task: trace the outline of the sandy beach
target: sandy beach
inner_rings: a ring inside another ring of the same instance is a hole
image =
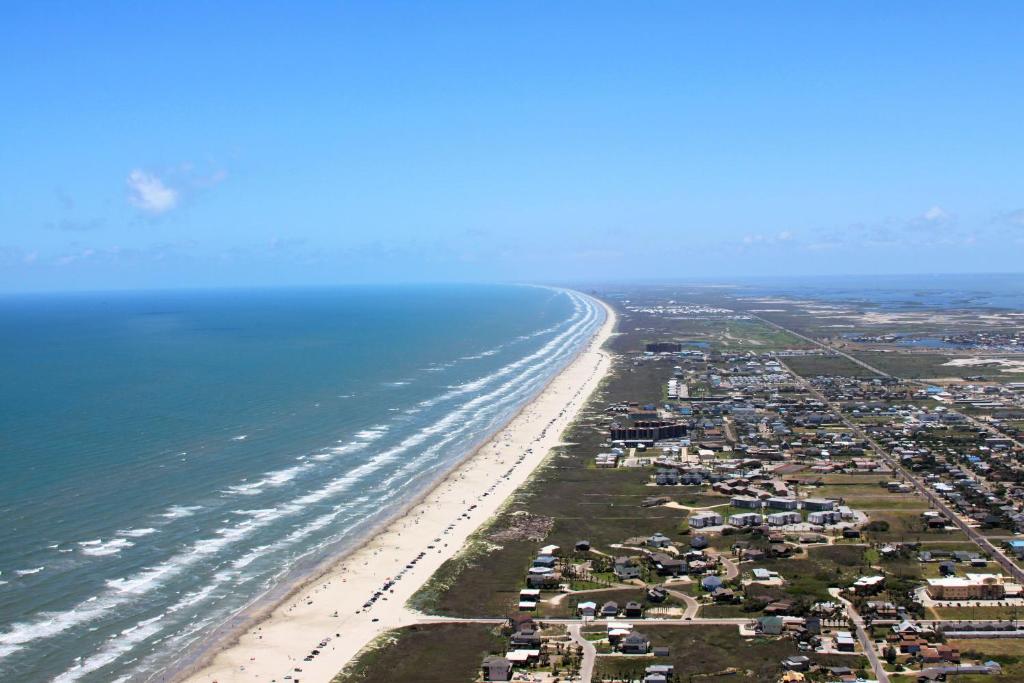
[[[610,367],[610,355],[601,348],[615,327],[615,314],[606,305],[607,321],[578,356],[505,426],[410,508],[355,551],[336,562],[327,571],[302,586],[231,643],[215,652],[191,671],[176,678],[191,683],[224,683],[246,681],[283,682],[288,675],[302,683],[327,683],[363,648],[385,631],[417,622],[420,615],[405,607],[407,601],[445,561],[457,554],[469,536],[497,511],[512,494],[544,460]],[[368,610],[364,605],[380,590],[381,595]],[[320,652],[312,661],[303,661],[314,649]]]

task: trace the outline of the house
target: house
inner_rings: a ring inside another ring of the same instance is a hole
[[[667,591],[663,588],[659,586],[656,586],[647,588],[647,598],[650,602],[659,603],[667,599]]]
[[[719,526],[723,524],[723,515],[713,512],[701,512],[690,517],[689,521],[690,527],[698,529],[713,526]]]
[[[807,519],[810,524],[821,525],[835,524],[841,521],[841,514],[837,511],[817,511],[809,513]]]
[[[785,669],[793,671],[808,671],[811,663],[809,657],[801,655],[795,655],[788,657],[782,661],[782,665]]]
[[[794,607],[794,602],[787,600],[779,600],[768,604],[763,610],[765,615],[785,615],[790,613]]]
[[[763,518],[761,514],[757,513],[740,513],[729,516],[728,520],[730,525],[738,527],[748,527],[757,526],[763,523]]]
[[[850,681],[855,681],[858,679],[851,668],[843,666],[827,667],[828,672],[832,678],[843,682]]]
[[[649,556],[648,560],[659,576],[679,576],[686,573],[687,568],[685,560],[680,559],[663,553],[654,553]]]
[[[935,646],[928,646],[920,648],[920,657],[924,663],[932,663],[949,662],[958,663],[960,659],[959,649],[943,644]]]
[[[626,557],[616,557],[613,572],[620,581],[624,581],[632,579],[636,579],[640,577],[641,573],[640,567],[630,558]]]
[[[779,577],[779,573],[763,568],[753,568],[752,573],[755,581],[769,581]]]
[[[516,613],[510,615],[507,619],[507,626],[514,632],[530,630],[537,630],[536,623],[532,615]]]
[[[761,509],[761,501],[756,498],[745,496],[736,496],[731,498],[730,503],[731,507],[754,509]]]
[[[742,551],[741,555],[743,559],[756,562],[766,559],[767,555],[763,550],[756,548],[755,548]]]
[[[772,497],[767,500],[767,506],[772,509],[783,510],[797,510],[799,506],[799,502],[795,498]]]
[[[656,664],[646,667],[645,672],[646,675],[659,674],[669,679],[674,675],[674,666],[671,664]],[[654,656],[668,656],[667,652],[663,655],[658,654],[658,650],[667,650],[667,648],[658,648],[654,648]]]
[[[617,603],[613,601],[609,601],[603,604],[600,611],[602,617],[608,618],[612,618],[616,617],[619,611],[619,608]]]
[[[628,601],[625,606],[625,616],[628,618],[642,618],[643,614],[643,607],[639,602],[633,601]]]
[[[519,601],[519,610],[531,610],[536,609],[540,596],[540,590],[535,588],[533,588],[520,590]]]
[[[650,641],[646,636],[636,631],[633,631],[619,641],[619,651],[624,654],[647,654],[650,648]]]
[[[671,546],[672,543],[670,539],[661,533],[659,532],[653,535],[646,540],[646,544],[651,547],[664,548]]]
[[[512,673],[512,663],[507,659],[503,657],[494,655],[490,655],[483,660],[482,666],[483,680],[488,682],[493,681],[510,681]]]
[[[764,635],[781,635],[784,627],[784,621],[782,617],[776,616],[762,616],[757,619],[756,631]]]
[[[803,501],[803,508],[808,511],[831,511],[835,509],[835,501],[829,499],[819,498],[808,498]]]
[[[908,620],[903,620],[902,622],[895,624],[891,627],[894,633],[899,634],[907,634],[914,635],[922,633],[924,628]]]
[[[897,617],[898,613],[896,606],[892,602],[876,601],[870,601],[865,604],[865,611],[873,617],[881,619],[893,619]]]
[[[943,576],[954,576],[956,573],[956,568],[954,562],[950,561],[945,561],[938,564],[939,573]]]
[[[838,631],[835,640],[835,649],[842,652],[855,652],[855,639],[849,631]]]
[[[919,653],[922,647],[926,647],[928,644],[926,640],[917,635],[907,634],[902,634],[897,637],[896,644],[900,653],[913,655]]]
[[[861,577],[854,582],[853,587],[856,594],[869,594],[874,593],[881,589],[885,581],[885,577],[881,575],[874,575],[872,576],[865,576]]]
[[[540,567],[554,570],[556,564],[556,557],[549,555],[541,555],[534,559],[532,566],[535,567]]]
[[[702,535],[696,535],[691,538],[690,545],[691,548],[697,550],[701,550],[708,547],[709,543],[707,538]]]
[[[558,573],[538,573],[532,572],[528,574],[526,581],[529,588],[542,589],[553,589],[558,587],[561,582],[561,575]]]
[[[577,604],[577,613],[580,617],[587,618],[592,618],[596,615],[597,609],[597,603],[590,601],[587,601]]]
[[[793,524],[799,524],[802,520],[801,514],[796,511],[791,511],[787,512],[780,512],[767,515],[767,523],[772,526],[783,526]]]
[[[541,637],[539,633],[531,628],[527,628],[516,632],[510,637],[510,644],[513,649],[539,649],[541,645]]]
[[[710,592],[722,587],[722,580],[716,576],[706,576],[701,581],[701,587],[706,591]]]
[[[540,649],[518,649],[509,651],[505,656],[513,665],[528,665],[537,662],[540,657]]]
[[[529,588],[544,589],[553,589],[558,587],[561,582],[561,575],[558,573],[537,573],[531,572],[527,577],[526,581]]]
[[[581,552],[585,552],[590,550],[591,544],[589,540],[580,540],[575,543],[574,547],[576,551]]]
[[[978,558],[978,554],[973,552],[965,551],[955,551],[952,553],[952,557],[955,562],[970,562],[974,559]]]
[[[842,537],[845,539],[853,539],[860,538],[861,535],[859,530],[847,528],[842,530]]]

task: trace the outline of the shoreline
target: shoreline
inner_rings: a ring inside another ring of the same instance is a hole
[[[234,626],[229,620],[221,628],[225,633],[197,651],[191,660],[160,676],[166,680],[191,683],[227,683],[233,681],[281,681],[288,673],[302,681],[330,681],[367,645],[384,632],[416,622],[420,615],[405,605],[445,561],[459,554],[471,535],[505,505],[510,496],[533,474],[605,375],[610,365],[610,354],[602,349],[617,323],[614,311],[604,301],[590,297],[607,312],[605,321],[568,364],[502,426],[393,515],[370,528],[347,549],[317,565],[309,575],[278,595],[266,594],[243,612]],[[383,594],[368,610],[363,605],[378,590]],[[302,661],[315,648],[321,653],[311,661]],[[397,578],[386,592],[382,590],[386,581]]]

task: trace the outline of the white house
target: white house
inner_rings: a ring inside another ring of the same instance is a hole
[[[694,528],[702,528],[712,526],[718,526],[723,524],[723,515],[711,511],[698,513],[692,516],[689,521],[690,526]]]
[[[761,514],[757,513],[739,513],[730,516],[728,519],[730,525],[740,527],[756,526],[763,523],[763,518]]]
[[[767,521],[770,526],[781,526],[791,524],[797,524],[802,521],[802,517],[800,513],[796,511],[784,512],[774,513],[767,516]]]

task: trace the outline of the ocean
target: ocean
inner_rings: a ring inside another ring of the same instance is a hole
[[[527,286],[411,286],[299,290],[29,295],[0,298],[0,547],[0,678],[36,681],[153,681],[259,599],[282,591],[326,559],[343,552],[413,499],[502,425],[578,352],[604,320],[604,311],[593,299],[571,291]]]

